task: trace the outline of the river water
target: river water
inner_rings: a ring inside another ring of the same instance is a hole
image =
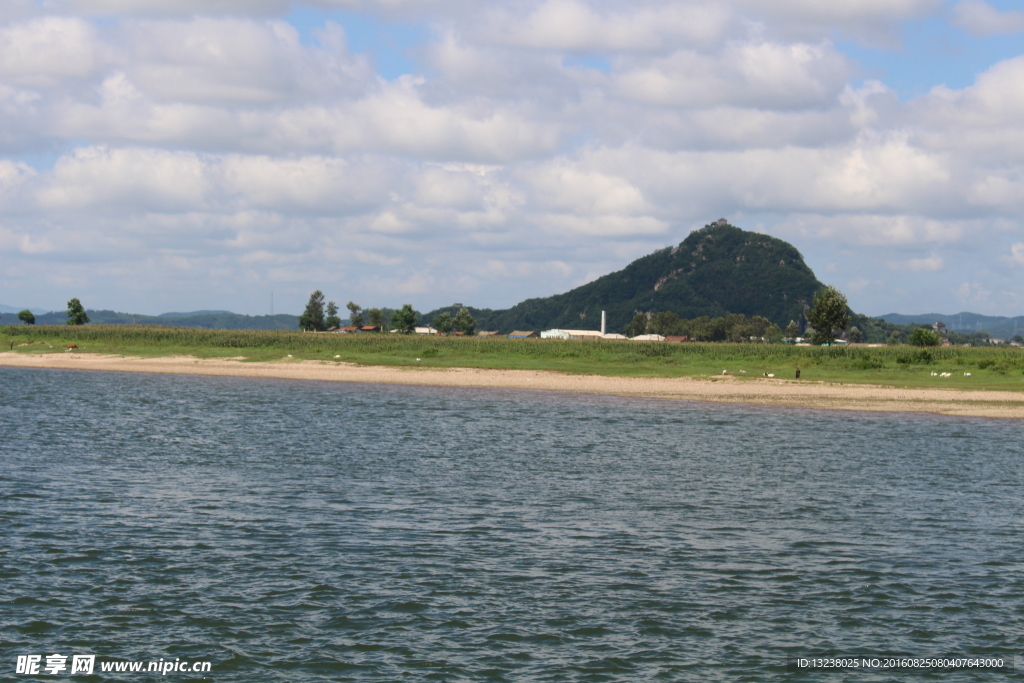
[[[787,672],[792,657],[839,654],[986,655],[1008,658],[1024,652],[1024,427],[1020,422],[889,414],[862,414],[525,392],[0,368],[0,680],[448,681],[1010,680],[1009,673]],[[96,654],[94,677],[15,673],[17,655]],[[100,661],[210,661],[210,673],[99,673]]]

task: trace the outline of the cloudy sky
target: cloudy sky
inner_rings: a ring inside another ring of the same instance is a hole
[[[276,312],[299,312],[314,287],[340,302],[392,307],[408,302],[423,311],[455,301],[496,308],[570,289],[668,244],[716,218],[792,241],[821,279],[846,292],[854,309],[868,314],[964,311],[1024,315],[1024,12],[1015,0],[406,0],[5,0],[0,5],[0,304],[60,309],[74,295],[89,307],[144,313],[205,309],[267,314],[273,292]]]

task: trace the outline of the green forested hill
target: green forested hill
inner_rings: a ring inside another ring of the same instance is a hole
[[[625,268],[565,293],[545,298],[530,299],[506,310],[470,309],[478,323],[478,328],[508,332],[514,329],[535,330],[553,328],[599,329],[601,310],[606,310],[608,332],[621,332],[637,312],[673,312],[684,318],[703,316],[723,316],[730,313],[762,316],[783,327],[791,320],[799,320],[805,303],[809,304],[815,291],[822,287],[796,248],[783,240],[741,229],[718,221],[692,233],[678,246],[665,248],[634,261]],[[422,318],[428,323],[440,312],[454,310],[447,308],[430,312]]]

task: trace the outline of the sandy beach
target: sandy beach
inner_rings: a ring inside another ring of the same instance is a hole
[[[966,391],[837,384],[781,379],[725,377],[705,378],[620,378],[589,375],[569,375],[553,372],[459,368],[449,369],[364,366],[338,362],[283,360],[279,362],[244,362],[240,359],[200,359],[189,357],[140,358],[109,355],[66,353],[40,355],[0,352],[0,366],[13,367],[268,378],[428,386],[498,388],[628,396],[680,400],[839,410],[929,413],[941,415],[1024,419],[1024,393],[1003,391]]]

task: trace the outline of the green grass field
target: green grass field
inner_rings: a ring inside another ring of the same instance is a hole
[[[724,372],[752,379],[769,372],[780,378],[793,378],[797,367],[801,368],[802,380],[903,386],[1024,391],[1024,349],[951,347],[923,349],[906,346],[873,348],[801,347],[782,345],[714,343],[669,344],[653,342],[562,340],[512,340],[505,338],[426,337],[397,335],[347,335],[277,331],[236,331],[134,326],[18,326],[0,326],[0,342],[20,353],[63,353],[67,344],[77,344],[80,352],[150,357],[184,355],[203,358],[244,357],[248,361],[293,362],[298,360],[341,361],[372,365],[547,370],[578,374],[667,377],[720,375]],[[932,373],[951,372],[950,378],[934,377]]]

